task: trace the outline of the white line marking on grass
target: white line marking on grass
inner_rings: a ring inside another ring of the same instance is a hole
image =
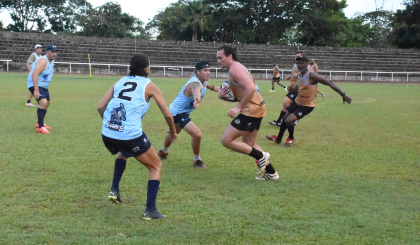
[[[352,104],[355,103],[369,103],[374,101],[377,99],[369,98],[371,99],[367,99],[363,101],[353,102],[352,100]]]

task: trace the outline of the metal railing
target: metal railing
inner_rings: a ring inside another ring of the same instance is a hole
[[[0,61],[4,61],[7,62],[7,71],[9,71],[9,62],[12,62],[12,60],[0,60]]]
[[[360,81],[363,81],[363,77],[375,77],[375,81],[378,81],[379,76],[385,75],[386,76],[391,76],[390,81],[394,81],[394,76],[399,75],[403,75],[405,79],[403,80],[409,81],[410,75],[415,75],[415,77],[419,77],[420,82],[420,72],[391,72],[369,71],[339,71],[319,70],[320,75],[329,76],[330,81],[333,75],[337,75],[344,76],[344,81],[347,81],[349,75],[354,73],[353,77],[360,75]],[[54,62],[57,64],[69,64],[69,73],[72,73],[72,65],[85,65],[91,68],[91,66],[104,66],[108,68],[108,74],[111,74],[111,67],[127,67],[127,75],[129,72],[129,65],[125,64],[116,64],[94,63],[88,63],[66,62]],[[163,68],[163,76],[165,76],[171,72],[178,72],[179,76],[183,77],[186,70],[190,71],[192,72],[196,67],[174,66],[151,66],[151,68]],[[254,72],[262,73],[265,79],[271,79],[272,69],[258,69],[248,68],[250,72],[254,74]],[[280,69],[281,75],[281,79],[285,79],[285,73],[287,77],[291,73],[291,69]],[[215,78],[218,78],[221,71],[228,72],[224,69],[220,68],[211,68],[211,70],[215,71]],[[9,63],[13,60],[0,60],[1,61],[7,61],[7,71],[9,71]],[[190,75],[191,73],[187,74]]]
[[[329,74],[329,80],[331,80],[334,73],[337,74],[343,74],[344,76],[344,81],[347,81],[348,74],[360,74],[360,81],[363,81],[363,77],[368,75],[371,74],[375,76],[375,81],[378,81],[378,77],[383,74],[387,74],[391,76],[391,81],[394,81],[394,75],[399,74],[404,74],[408,83],[410,75],[411,74],[415,75],[416,74],[420,76],[420,72],[391,72],[369,71],[336,71],[324,70],[320,70],[317,72],[321,74],[321,75],[325,74]],[[265,78],[267,79],[271,78],[270,76],[272,73],[272,69],[251,69],[247,68],[252,74],[252,71],[265,71]],[[288,74],[292,74],[290,69],[280,69],[281,75],[281,79],[285,79],[284,73]],[[217,73],[216,76],[217,78]]]

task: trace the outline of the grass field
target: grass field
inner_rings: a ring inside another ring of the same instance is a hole
[[[219,138],[230,121],[226,114],[233,104],[218,99],[216,94],[209,90],[199,108],[191,114],[192,120],[201,128],[203,135],[201,157],[209,169],[193,169],[190,138],[184,131],[171,147],[168,159],[163,161],[162,181],[157,203],[159,209],[168,218],[148,222],[141,218],[145,205],[148,170],[133,159],[129,160],[120,187],[124,203],[120,206],[111,205],[107,200],[112,177],[114,160],[101,141],[101,122],[96,106],[109,87],[120,78],[113,76],[94,76],[91,80],[83,76],[55,74],[50,87],[51,103],[45,122],[53,128],[49,136],[35,133],[36,108],[25,108],[27,73],[0,73],[1,136],[0,151],[0,173],[2,202],[0,212],[0,244],[420,244],[420,106],[420,84],[382,84],[336,83],[354,99],[351,105],[343,105],[340,96],[328,87],[318,86],[328,95],[325,100],[318,98],[316,109],[301,121],[295,130],[296,142],[292,148],[286,148],[265,140],[265,134],[277,134],[278,128],[268,125],[269,120],[277,119],[285,93],[279,86],[274,93],[269,93],[271,81],[259,81],[259,86],[267,105],[267,113],[256,142],[272,155],[270,159],[280,176],[278,181],[255,181],[256,165],[251,157],[232,152],[221,145]],[[157,151],[162,145],[166,130],[165,122],[153,100],[150,109],[143,120],[144,129]],[[187,78],[151,78],[161,89],[168,105],[175,97]],[[220,80],[211,80],[212,84],[220,84]]]

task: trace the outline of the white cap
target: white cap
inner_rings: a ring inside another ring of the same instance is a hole
[[[42,48],[42,45],[38,44],[36,46],[35,44],[35,49],[40,48]]]

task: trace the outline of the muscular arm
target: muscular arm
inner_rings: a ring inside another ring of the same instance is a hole
[[[317,82],[326,85],[330,87],[335,91],[342,96],[344,104],[346,102],[350,104],[352,100],[349,96],[344,93],[340,88],[331,81],[324,78],[316,73],[312,72],[309,75],[310,82],[311,84],[315,84]]]
[[[196,108],[198,107],[201,100],[201,84],[197,82],[194,82],[190,83],[191,87],[191,92],[193,96],[194,100],[194,101],[193,105],[195,109]]]
[[[34,97],[37,99],[39,99],[40,93],[39,95],[38,80],[38,75],[42,72],[46,70],[47,66],[47,61],[44,59],[39,59],[35,65],[34,71],[33,71],[32,75],[32,79],[34,87]]]
[[[171,134],[171,141],[175,141],[176,137],[177,137],[176,130],[172,114],[171,113],[168,108],[166,103],[160,90],[154,83],[151,82],[147,84],[145,91],[145,99],[148,100],[152,97],[153,97],[157,104],[165,119],[167,124],[169,127],[169,132],[167,133]]]
[[[241,69],[241,67],[239,66],[235,66],[230,73],[231,78],[243,88],[243,96],[240,102],[237,107],[241,110],[244,109],[251,99],[253,95],[256,90],[255,84],[253,83],[249,77],[248,73],[245,69]]]

